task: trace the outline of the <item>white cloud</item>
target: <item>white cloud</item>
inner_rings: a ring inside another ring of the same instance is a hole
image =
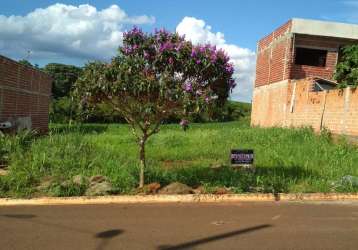
[[[122,42],[123,31],[126,25],[132,25],[151,24],[155,22],[154,17],[146,16],[129,16],[118,5],[113,5],[105,9],[98,10],[93,6],[87,4],[76,6],[61,4],[58,3],[43,9],[42,8],[36,9],[24,16],[8,16],[0,15],[0,54],[4,54],[11,57],[19,59],[26,57],[28,51],[32,52],[31,57],[34,61],[39,60],[78,59],[83,61],[95,59],[108,59],[115,54],[118,47]]]
[[[237,85],[231,96],[232,99],[250,102],[252,97],[256,58],[254,52],[249,49],[240,47],[234,44],[229,44],[225,41],[224,34],[218,32],[214,33],[211,29],[211,26],[207,25],[204,21],[193,17],[184,17],[182,21],[177,26],[176,31],[180,34],[184,36],[189,40],[196,44],[200,44],[209,43],[223,49],[227,52],[235,66],[234,76],[236,80]]]

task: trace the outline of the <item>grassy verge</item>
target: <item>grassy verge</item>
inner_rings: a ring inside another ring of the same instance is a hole
[[[246,122],[230,122],[228,123],[193,124],[187,132],[183,132],[177,125],[164,125],[159,134],[155,135],[149,140],[147,148],[148,167],[146,171],[147,183],[158,182],[162,185],[178,181],[194,187],[203,186],[209,193],[219,187],[228,187],[234,192],[356,192],[357,188],[350,185],[331,185],[346,175],[358,176],[358,149],[342,140],[334,144],[328,134],[316,135],[309,129],[250,128]],[[11,138],[13,142],[9,154],[9,175],[0,177],[0,197],[26,197],[40,195],[65,196],[84,194],[85,186],[68,185],[64,186],[60,184],[78,174],[86,176],[101,175],[107,176],[115,187],[115,193],[132,193],[137,186],[138,160],[138,149],[127,125],[100,125],[93,124],[68,127],[64,125],[53,125],[49,136],[43,137],[29,142],[26,138]],[[251,148],[255,150],[255,163],[257,171],[253,173],[236,171],[229,167],[229,153],[231,148]],[[40,194],[36,187],[47,178],[51,178],[56,183]],[[220,169],[211,168],[220,165]]]

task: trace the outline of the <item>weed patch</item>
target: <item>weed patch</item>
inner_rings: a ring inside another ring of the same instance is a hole
[[[146,171],[146,183],[157,182],[164,186],[173,182],[181,182],[194,188],[202,186],[208,192],[213,192],[221,187],[227,188],[236,193],[249,192],[275,193],[282,192],[357,192],[357,186],[344,185],[332,185],[346,175],[358,176],[358,148],[342,139],[334,143],[328,131],[316,136],[310,128],[295,129],[275,128],[250,128],[247,123],[235,122],[227,123],[194,124],[185,133],[176,125],[164,125],[159,133],[149,140],[147,150],[148,167]],[[69,125],[52,125],[50,134],[45,137],[20,136],[1,140],[1,156],[7,159],[9,172],[8,176],[0,176],[0,197],[28,197],[38,195],[64,196],[83,195],[87,186],[74,185],[70,180],[76,175],[89,176],[102,175],[108,178],[117,194],[133,193],[138,185],[138,149],[129,127],[125,125],[101,125],[92,124],[67,126]],[[249,148],[255,150],[255,172],[238,171],[230,167],[229,154],[231,148]],[[39,191],[38,187],[47,176],[59,180],[44,191]]]

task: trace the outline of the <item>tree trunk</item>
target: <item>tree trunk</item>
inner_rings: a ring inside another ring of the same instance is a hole
[[[140,155],[140,173],[139,177],[140,179],[139,184],[139,188],[143,188],[144,186],[144,171],[146,166],[145,155],[145,148],[146,138],[145,136],[140,140],[139,144],[140,148],[139,157]]]

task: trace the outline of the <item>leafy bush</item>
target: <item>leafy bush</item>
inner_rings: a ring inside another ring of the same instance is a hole
[[[0,165],[6,165],[8,161],[10,150],[10,142],[7,136],[2,135],[2,137],[0,134]]]
[[[342,55],[340,61],[337,66],[334,78],[338,81],[339,85],[341,88],[349,86],[357,87],[358,85],[358,44],[355,45],[347,46],[342,49],[341,51]]]

